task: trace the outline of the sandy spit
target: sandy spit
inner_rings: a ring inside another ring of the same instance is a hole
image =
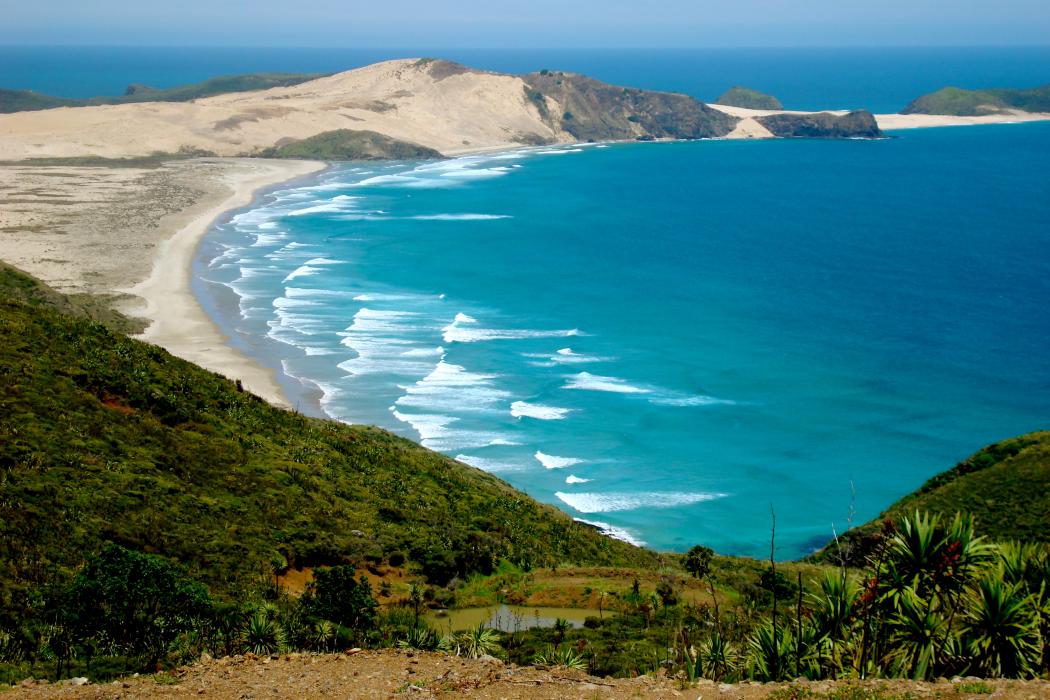
[[[135,313],[151,323],[140,339],[160,345],[175,355],[233,379],[240,380],[246,389],[277,405],[289,405],[272,371],[266,369],[230,346],[227,339],[202,309],[191,288],[193,256],[202,238],[216,219],[225,212],[249,205],[259,190],[324,169],[324,164],[310,161],[253,160],[241,162],[242,167],[225,170],[222,181],[231,191],[226,198],[199,212],[192,212],[187,222],[157,246],[153,268],[149,277],[131,287],[116,290],[141,298],[146,305]]]
[[[1032,113],[1013,110],[1002,113],[968,117],[962,116],[914,114],[878,114],[874,115],[880,129],[887,131],[907,129],[973,125],[1006,124],[1050,120],[1050,113]],[[779,114],[809,114],[813,112],[758,110],[715,104],[709,104],[713,108],[744,120],[728,138],[769,138],[773,135],[766,136],[747,126],[757,117]],[[839,115],[846,114],[849,110],[824,110],[830,113]]]

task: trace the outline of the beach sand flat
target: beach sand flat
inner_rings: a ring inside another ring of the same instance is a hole
[[[200,240],[215,219],[226,211],[248,205],[258,190],[323,169],[321,162],[248,159],[193,159],[168,162],[153,168],[11,165],[0,167],[0,258],[68,293],[90,293],[113,297],[114,306],[129,315],[144,318],[150,325],[141,337],[202,366],[243,382],[245,388],[275,404],[288,405],[273,373],[229,346],[225,337],[200,306],[191,290],[193,255]]]

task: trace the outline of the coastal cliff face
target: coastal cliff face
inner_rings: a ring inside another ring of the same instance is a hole
[[[576,74],[546,71],[523,76],[529,88],[529,98],[537,104],[545,104],[548,117],[558,128],[580,141],[615,140],[693,139],[724,137],[732,131],[738,120],[715,110],[687,95],[618,87]],[[550,100],[556,104],[561,113],[551,113]]]
[[[774,136],[784,138],[878,138],[883,135],[874,117],[870,112],[859,110],[840,115],[826,112],[816,113],[791,113],[775,114],[757,117],[756,120]]]

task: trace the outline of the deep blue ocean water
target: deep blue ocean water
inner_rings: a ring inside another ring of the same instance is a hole
[[[965,88],[1031,86],[1050,83],[1050,47],[789,49],[557,50],[509,50],[412,47],[388,49],[264,48],[22,47],[0,46],[0,87],[26,89],[68,97],[122,94],[129,82],[167,88],[216,76],[259,71],[308,72],[336,72],[386,59],[425,56],[449,58],[478,68],[517,73],[531,72],[545,68],[581,72],[616,84],[682,92],[710,102],[735,84],[776,94],[789,109],[865,108],[877,112],[896,112],[918,96],[949,84]]]
[[[700,542],[726,553],[767,554],[771,506],[776,512],[779,557],[797,557],[843,529],[852,506],[858,523],[986,443],[1049,425],[1050,410],[1050,123],[906,131],[882,141],[692,142],[533,149],[433,163],[349,164],[277,189],[214,227],[197,256],[198,295],[236,345],[278,370],[292,399],[343,420],[378,424],[496,474],[534,496],[628,539],[678,551]],[[905,50],[606,53],[441,52],[482,67],[516,70],[544,67],[583,70],[614,82],[685,91],[707,99],[736,82],[769,90],[796,107],[864,106],[888,111],[943,83],[1022,85],[1048,82],[1050,50]],[[248,69],[333,70],[333,52],[206,52],[179,65],[162,50],[133,67],[116,64],[85,78],[81,93],[47,87],[46,70],[25,70],[22,86],[69,95],[117,91],[131,81],[179,82]]]

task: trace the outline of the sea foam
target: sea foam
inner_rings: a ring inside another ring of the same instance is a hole
[[[449,343],[467,343],[500,340],[529,339],[533,338],[577,336],[583,334],[577,329],[561,330],[492,329],[479,327],[477,319],[462,313],[457,313],[453,321],[442,329],[444,342]]]
[[[589,493],[572,493],[556,492],[555,496],[571,508],[582,513],[600,513],[635,510],[641,508],[672,508],[709,501],[725,497],[727,494],[715,493],[653,492]]]
[[[585,460],[571,457],[563,457],[545,454],[541,451],[537,451],[534,455],[535,459],[541,463],[546,469],[556,469],[565,468],[579,464]]]
[[[522,401],[516,401],[511,404],[511,416],[519,419],[525,417],[541,420],[560,420],[565,418],[573,409],[548,406],[536,404],[532,404]]]
[[[566,377],[567,381],[562,388],[569,389],[631,394],[644,394],[651,393],[652,389],[632,385],[621,379],[616,377],[595,375],[587,372],[582,372]]]

